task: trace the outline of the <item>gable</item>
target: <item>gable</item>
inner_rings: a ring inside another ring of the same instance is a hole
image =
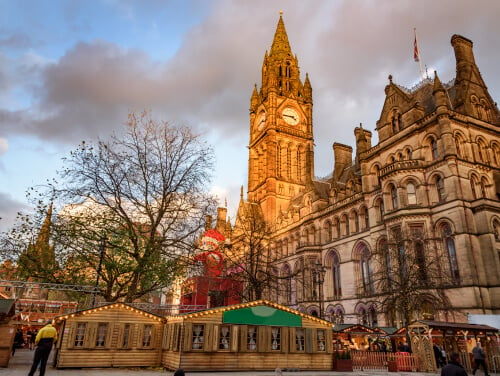
[[[227,311],[223,313],[223,323],[233,324],[254,325],[279,326],[298,327],[302,327],[302,317],[298,315],[280,310],[275,308],[264,305],[259,305],[255,306]]]

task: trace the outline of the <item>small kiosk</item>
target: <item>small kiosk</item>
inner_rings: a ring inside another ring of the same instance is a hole
[[[289,369],[332,370],[332,323],[265,300],[257,301],[176,316],[168,317],[163,341],[162,364],[165,368],[171,369],[182,368],[188,371],[220,371]]]
[[[14,316],[15,312],[15,299],[0,299],[0,367],[7,367],[9,362],[12,347],[15,333],[16,329],[15,325],[10,324],[10,319]]]
[[[112,304],[56,317],[54,321],[59,333],[54,360],[55,368],[112,367],[141,367],[156,366],[160,365],[161,349],[161,341],[165,322],[165,318],[135,308],[123,303]]]

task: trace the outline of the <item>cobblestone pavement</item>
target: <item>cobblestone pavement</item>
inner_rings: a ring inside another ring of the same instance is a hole
[[[99,368],[77,369],[56,369],[52,367],[52,358],[49,361],[46,372],[46,376],[77,376],[81,375],[106,376],[132,375],[151,376],[171,376],[173,372],[164,370],[161,368],[125,368]],[[283,376],[437,376],[439,373],[421,373],[401,372],[397,373],[379,372],[352,372],[316,371],[309,371],[302,370],[298,371],[284,371]],[[21,349],[16,351],[15,355],[9,360],[9,367],[0,369],[0,376],[26,376],[30,368],[34,352],[27,349]],[[275,372],[271,371],[264,372],[258,371],[237,372],[229,371],[227,372],[187,372],[187,375],[206,376],[224,375],[231,376],[275,376]],[[35,375],[38,376],[38,371]]]

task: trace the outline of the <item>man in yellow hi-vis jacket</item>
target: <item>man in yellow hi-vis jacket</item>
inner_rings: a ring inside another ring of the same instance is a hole
[[[32,366],[28,375],[33,376],[37,368],[38,364],[40,364],[40,376],[44,376],[47,362],[49,356],[54,343],[57,339],[57,333],[56,329],[52,326],[52,322],[50,320],[38,333],[35,340],[36,349],[35,352]]]

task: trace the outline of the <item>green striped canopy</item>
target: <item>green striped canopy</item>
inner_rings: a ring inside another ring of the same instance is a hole
[[[302,327],[302,318],[301,316],[263,305],[262,305],[223,312],[223,323],[233,324],[256,325],[278,326],[297,327]]]

